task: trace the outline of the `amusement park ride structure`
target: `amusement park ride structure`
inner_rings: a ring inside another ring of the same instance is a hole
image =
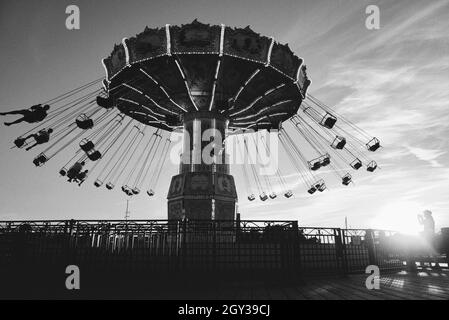
[[[191,24],[158,28],[148,28],[134,37],[124,39],[103,62],[107,77],[98,79],[46,102],[52,106],[47,118],[38,125],[15,140],[16,147],[23,148],[27,145],[24,139],[30,132],[52,129],[51,144],[32,161],[37,166],[43,165],[75,141],[79,141],[79,151],[59,172],[70,181],[81,184],[98,169],[97,177],[93,182],[96,187],[105,186],[109,191],[122,181],[122,191],[130,196],[138,195],[145,186],[149,196],[153,196],[172,142],[166,132],[183,132],[183,144],[179,173],[172,178],[168,194],[168,219],[234,220],[237,194],[225,147],[228,138],[234,138],[244,151],[248,151],[248,144],[259,139],[257,153],[270,150],[267,141],[261,140],[256,133],[277,130],[280,142],[298,176],[310,194],[327,189],[324,180],[315,176],[317,170],[327,166],[347,187],[352,181],[352,176],[346,169],[358,170],[364,166],[370,173],[377,168],[376,162],[369,159],[367,153],[375,151],[380,147],[380,142],[308,93],[309,81],[303,60],[295,55],[288,46],[256,33],[249,28],[233,28],[222,25],[206,25],[195,20]],[[279,168],[272,177],[258,177],[256,163],[242,166],[249,201],[256,200],[250,186],[255,186],[262,201],[277,198],[274,183],[280,186],[285,197],[290,198],[293,194]],[[219,147],[219,154],[214,154],[212,163],[204,161],[202,154],[210,142]],[[210,128],[224,139],[203,139]],[[103,88],[91,90],[101,84]]]

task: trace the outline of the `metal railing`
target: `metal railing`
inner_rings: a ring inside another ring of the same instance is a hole
[[[191,270],[202,271],[291,272],[303,274],[326,274],[363,272],[368,265],[377,265],[382,269],[402,269],[410,257],[410,251],[398,241],[399,233],[379,230],[299,227],[297,221],[182,221],[156,220],[68,220],[66,221],[0,221],[0,267],[10,267],[19,263],[58,264],[74,263],[104,270],[112,268],[116,270],[149,270],[166,272]]]

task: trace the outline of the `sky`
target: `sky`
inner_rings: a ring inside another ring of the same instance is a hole
[[[375,157],[381,168],[374,174],[357,174],[355,183],[346,189],[336,182],[330,185],[328,191],[312,196],[306,194],[298,178],[287,165],[283,168],[288,183],[296,194],[292,199],[279,198],[268,202],[247,201],[241,173],[234,172],[239,193],[239,210],[243,219],[298,220],[302,226],[342,227],[346,216],[351,228],[381,228],[404,231],[419,231],[416,216],[426,209],[432,210],[437,228],[449,226],[449,125],[449,0],[423,1],[304,0],[176,1],[169,0],[159,1],[49,1],[0,0],[0,37],[1,41],[0,110],[5,111],[32,106],[104,75],[101,61],[123,37],[141,32],[146,26],[155,27],[188,23],[196,18],[205,23],[244,27],[250,25],[255,31],[289,44],[290,48],[305,61],[312,83],[309,92],[373,135],[381,139],[383,147]],[[30,128],[23,124],[12,127],[0,126],[0,173],[1,179],[0,220],[49,219],[123,219],[127,197],[121,192],[95,188],[90,181],[81,187],[67,183],[58,176],[59,168],[70,158],[70,154],[64,155],[37,169],[31,162],[36,154],[10,149],[12,140]],[[168,163],[165,168],[154,199],[143,194],[130,201],[130,217],[134,219],[166,219],[166,196],[170,179],[177,171],[176,165]],[[65,8],[71,4],[79,5],[81,20],[80,30],[67,31]],[[368,30],[365,25],[367,5],[377,5],[380,10],[380,30]]]

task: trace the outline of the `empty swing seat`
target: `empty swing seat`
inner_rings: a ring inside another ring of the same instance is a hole
[[[130,187],[126,185],[124,186],[122,186],[122,191],[129,196],[132,196],[133,194],[133,193]]]
[[[93,142],[86,139],[82,139],[79,145],[82,150],[86,152],[90,151],[90,150],[94,149],[95,146]]]
[[[100,159],[101,159],[102,155],[99,151],[97,151],[89,152],[91,151],[87,152],[87,154],[88,158],[92,161],[96,161]]]
[[[329,154],[325,154],[325,155],[319,157],[308,162],[310,170],[315,171],[330,164],[330,158]]]
[[[342,184],[347,186],[348,185],[352,182],[352,177],[349,173],[347,174],[346,175],[342,177]]]
[[[106,188],[109,190],[112,190],[114,188],[114,184],[110,182],[106,184]]]
[[[320,180],[315,183],[315,187],[318,191],[323,192],[326,188],[326,186],[324,180],[320,179],[322,180]]]
[[[332,129],[334,126],[337,120],[337,118],[329,113],[326,113],[326,114],[322,119],[320,122],[321,125],[329,129]]]
[[[270,199],[275,199],[277,197],[276,193],[272,192],[274,193],[272,193],[269,195]]]
[[[88,117],[87,116],[86,114],[82,114],[77,117],[76,121],[75,121],[78,127],[79,128],[85,130],[93,128],[94,124],[94,121]]]
[[[371,161],[367,166],[367,171],[372,172],[376,170],[377,168],[377,163],[375,161]]]
[[[312,186],[306,191],[310,194],[314,194],[315,193],[317,189],[316,190],[315,186]]]
[[[353,169],[357,170],[361,168],[362,167],[362,163],[360,159],[356,158],[350,165]]]
[[[375,137],[369,141],[366,145],[368,150],[373,152],[380,148],[380,141]]]
[[[151,189],[147,191],[147,195],[151,197],[154,196],[155,192],[154,194],[154,191]]]
[[[109,109],[113,108],[113,101],[111,97],[105,98],[106,97],[97,96],[96,101],[98,106],[103,107],[101,108]]]
[[[321,169],[321,161],[317,159],[313,159],[315,160],[309,161],[309,166],[310,170],[315,171],[319,169],[320,167]]]
[[[42,153],[37,156],[37,157],[33,159],[33,164],[34,162],[35,166],[39,167],[46,163],[48,160],[47,156],[43,153]]]
[[[336,137],[333,141],[331,145],[334,149],[342,150],[345,147],[346,143],[346,138],[340,136],[336,136]]]
[[[261,193],[259,196],[260,200],[265,201],[269,198],[268,197],[265,193],[265,192]]]
[[[98,188],[99,187],[104,183],[98,179],[94,182],[94,186]]]
[[[330,156],[327,154],[321,158],[321,163],[319,164],[323,167],[324,167],[330,164]]]
[[[24,145],[26,140],[23,138],[20,137],[14,140],[14,142],[15,146],[19,148],[20,148]]]
[[[64,167],[60,169],[59,174],[62,176],[66,176],[67,172],[67,169]]]
[[[293,195],[292,191],[288,190],[290,191],[288,191],[283,195],[287,198],[289,198],[293,196]]]
[[[247,197],[249,201],[254,201],[255,200],[255,196],[256,195],[252,194]]]

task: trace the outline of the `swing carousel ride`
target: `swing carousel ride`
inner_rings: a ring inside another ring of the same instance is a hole
[[[234,219],[237,195],[226,149],[229,140],[233,140],[238,149],[257,160],[261,152],[269,152],[268,140],[260,133],[277,130],[281,147],[279,159],[286,153],[297,180],[302,182],[309,195],[327,189],[324,179],[317,176],[318,171],[335,176],[345,187],[352,183],[352,172],[364,168],[369,172],[376,171],[377,163],[369,158],[369,154],[379,149],[381,143],[308,92],[309,81],[303,60],[295,55],[288,46],[256,33],[249,28],[233,28],[225,26],[203,24],[195,20],[191,24],[148,29],[134,37],[123,39],[102,62],[106,72],[105,76],[42,103],[51,107],[46,118],[14,141],[16,148],[27,148],[30,137],[34,137],[36,148],[46,145],[32,161],[38,167],[44,165],[74,143],[80,144],[73,157],[62,166],[59,173],[69,181],[81,185],[90,177],[95,187],[111,190],[119,187],[127,196],[137,196],[144,189],[149,197],[153,197],[173,142],[170,138],[170,132],[180,132],[183,136],[183,148],[180,158],[179,174],[173,177],[168,194],[168,218],[178,219],[182,215],[204,219]],[[260,200],[275,199],[279,193],[288,198],[294,195],[285,178],[286,165],[276,169],[274,175],[259,175],[258,161],[245,161],[241,166],[248,200],[254,201],[257,195]],[[214,155],[213,163],[205,163],[200,156],[211,140],[202,138],[208,129],[213,129],[224,137],[220,152]],[[256,143],[255,155],[248,150],[251,142]]]

